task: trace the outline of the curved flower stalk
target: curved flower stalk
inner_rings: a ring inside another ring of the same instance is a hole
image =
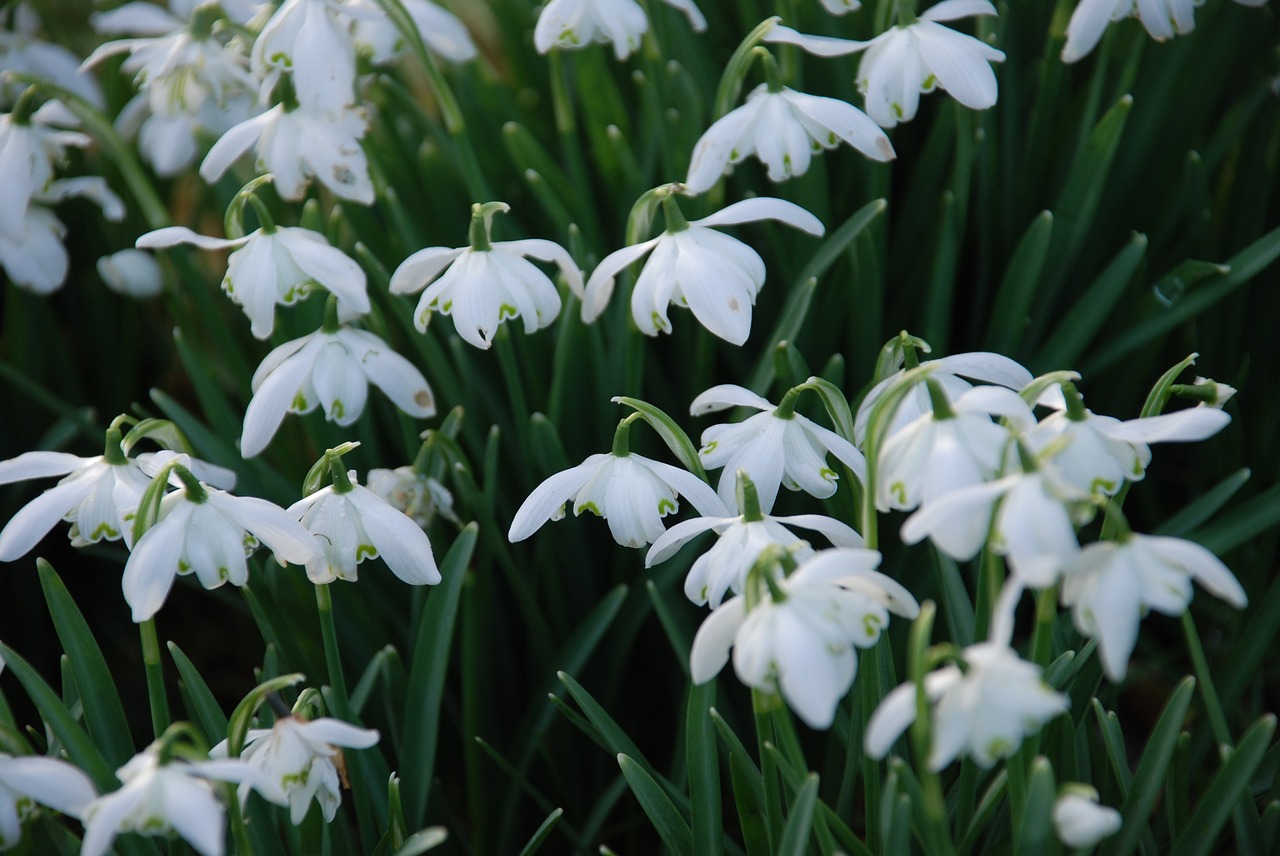
[[[258,339],[269,339],[274,326],[276,304],[290,305],[309,296],[313,284],[320,284],[338,299],[340,321],[352,320],[370,311],[365,273],[360,266],[341,251],[331,246],[323,235],[304,228],[270,225],[239,238],[221,239],[200,235],[185,227],[167,227],[144,234],[137,239],[136,246],[145,249],[156,249],[186,244],[209,250],[233,249],[221,287],[233,301],[241,306],[251,322],[251,332]]]
[[[931,733],[934,739],[927,766],[938,772],[960,756],[971,757],[984,768],[1015,753],[1025,736],[1038,732],[1045,723],[1068,709],[1069,698],[1051,689],[1044,681],[1039,666],[1023,660],[1003,642],[982,642],[962,650],[963,668],[951,663],[925,676],[924,689],[933,708]],[[883,758],[897,739],[916,718],[916,685],[908,682],[891,691],[872,714],[864,736],[865,752],[875,759]]]
[[[826,456],[832,454],[849,468],[860,481],[866,478],[866,462],[861,452],[845,438],[795,412],[795,402],[801,388],[792,389],[777,407],[762,397],[740,386],[725,384],[708,389],[695,398],[690,407],[691,414],[696,416],[740,406],[763,411],[739,423],[727,423],[711,426],[702,433],[699,455],[706,469],[724,468],[716,491],[727,507],[733,507],[737,472],[744,469],[755,484],[763,511],[772,510],[780,485],[792,490],[803,490],[818,498],[827,498],[836,492],[837,473],[827,465]]]
[[[55,758],[39,756],[13,756],[0,751],[0,850],[6,850],[18,844],[21,838],[22,824],[35,812],[37,803],[78,819],[82,817],[87,806],[98,796],[90,779],[81,770],[66,762]]]
[[[429,0],[400,0],[427,48],[442,57],[453,62],[466,62],[476,57],[477,49],[465,25],[452,13]],[[354,19],[353,36],[358,52],[367,55],[371,64],[380,65],[391,61],[402,52],[404,39],[395,25],[382,13],[375,0],[350,0],[345,5],[366,14]]]
[[[775,198],[755,198],[737,202],[708,217],[692,222],[686,222],[670,191],[662,199],[667,228],[659,237],[617,250],[601,260],[586,284],[581,317],[588,324],[601,314],[612,295],[616,275],[643,256],[651,254],[635,285],[631,297],[632,318],[646,336],[671,331],[666,309],[671,302],[688,307],[701,324],[718,337],[738,346],[744,343],[749,335],[755,298],[765,279],[765,266],[759,255],[751,247],[712,228],[772,218],[819,237],[826,229],[811,213],[792,203]]]
[[[524,257],[555,263],[572,292],[580,297],[584,293],[581,273],[566,249],[550,241],[538,239],[491,242],[490,233],[492,214],[510,210],[504,202],[473,204],[469,246],[457,248],[431,247],[415,252],[399,265],[391,278],[390,291],[395,294],[410,294],[426,288],[415,309],[414,324],[423,333],[434,310],[453,317],[457,333],[470,344],[488,349],[499,325],[508,318],[522,317],[526,335],[549,325],[559,314],[562,299],[551,280]]]
[[[1127,17],[1138,18],[1151,37],[1158,42],[1189,33],[1195,29],[1195,7],[1202,4],[1193,0],[1080,0],[1067,26],[1065,43],[1061,56],[1063,63],[1073,63],[1081,59],[1094,49],[1109,24]],[[1259,7],[1265,5],[1265,0],[1235,0],[1242,5]]]
[[[769,693],[780,693],[796,714],[812,728],[829,728],[839,701],[848,692],[857,671],[855,648],[868,648],[876,643],[892,612],[913,619],[920,609],[911,594],[894,580],[874,570],[880,560],[879,552],[855,548],[824,550],[799,565],[789,576],[778,576],[778,555],[762,558],[754,567],[746,594],[733,598],[709,614],[698,630],[691,651],[691,677],[695,684],[707,683],[725,667],[732,649],[735,672],[744,685]]]
[[[995,106],[998,94],[996,77],[989,63],[1004,61],[1004,53],[973,37],[943,26],[940,22],[978,15],[996,16],[996,8],[986,0],[944,0],[922,12],[917,20],[894,26],[870,41],[864,42],[803,34],[784,26],[775,27],[763,38],[769,42],[794,44],[817,56],[832,57],[864,51],[855,82],[866,98],[866,113],[882,127],[891,128],[916,116],[920,94],[941,88],[969,109],[982,110]]]
[[[642,6],[634,0],[551,0],[543,8],[535,28],[534,43],[539,53],[546,53],[553,48],[566,49],[578,48],[594,42],[611,43],[617,60],[622,61],[640,47],[642,38],[648,30],[648,21]],[[706,20],[692,0],[662,0],[686,15],[694,32],[703,32],[706,28]]]
[[[1247,607],[1248,597],[1232,573],[1214,554],[1199,544],[1177,538],[1127,534],[1120,541],[1089,543],[1063,571],[1062,603],[1072,609],[1074,624],[1083,635],[1097,639],[1100,659],[1108,678],[1114,682],[1123,681],[1137,637],[1140,620],[1150,609],[1172,617],[1184,613],[1193,595],[1193,579],[1212,594],[1238,609]]]

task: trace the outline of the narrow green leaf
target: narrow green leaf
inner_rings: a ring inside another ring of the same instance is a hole
[[[748,856],[772,856],[764,815],[761,805],[763,794],[759,771],[754,769],[753,763],[751,773],[744,770],[743,763],[736,754],[731,754],[728,759],[729,763],[730,777],[739,824],[742,830],[744,843]]]
[[[709,682],[690,688],[687,709],[685,734],[693,841],[695,853],[713,856],[722,852],[721,799],[720,779],[716,738],[710,712],[715,699],[715,681]]]
[[[216,743],[228,734],[228,720],[196,667],[174,642],[170,641],[167,646],[188,694],[193,709],[188,711],[188,715],[194,718],[211,744]]]
[[[1168,519],[1155,530],[1154,535],[1182,536],[1202,525],[1222,509],[1225,505],[1251,477],[1251,471],[1247,468],[1234,472],[1209,490],[1201,494]]]
[[[549,836],[564,813],[563,808],[556,808],[541,824],[527,843],[521,850],[519,856],[534,856]]]
[[[1232,511],[1214,523],[1194,533],[1190,537],[1218,555],[1224,555],[1239,546],[1248,542],[1258,535],[1274,527],[1280,520],[1280,486],[1273,486]]]
[[[694,856],[692,833],[686,821],[659,784],[652,778],[642,765],[625,754],[618,754],[618,762],[624,777],[667,849],[678,856]]]
[[[652,426],[684,467],[704,481],[708,480],[699,456],[697,449],[684,431],[670,416],[660,409],[644,401],[626,396],[617,396],[611,399],[614,403],[622,404],[636,410],[647,423]]]
[[[810,378],[802,385],[807,389],[811,390],[818,394],[837,432],[846,439],[853,443],[853,431],[854,421],[849,403],[844,394],[836,385],[820,377],[815,376]]]
[[[1056,785],[1052,766],[1047,758],[1040,756],[1033,760],[1026,794],[1013,852],[1018,853],[1046,853],[1054,839],[1053,824],[1051,815],[1056,795]]]
[[[1261,761],[1275,729],[1276,717],[1269,713],[1257,721],[1247,732],[1226,760],[1206,792],[1201,798],[1172,852],[1173,856],[1206,856],[1214,851],[1220,831],[1240,801],[1252,798],[1247,789],[1254,771]]]
[[[919,323],[923,336],[942,352],[947,351],[959,248],[957,200],[954,193],[949,190],[942,192],[935,218],[937,235],[931,254],[932,262]]]
[[[646,585],[646,592],[657,616],[673,648],[677,661],[687,678],[689,672],[691,641],[690,635],[683,626],[672,609],[669,600],[660,593],[652,580],[647,580]]]
[[[1129,766],[1122,733],[1117,715],[1112,711],[1107,711],[1095,696],[1092,707],[1099,723],[1100,730],[1109,763],[1120,788],[1122,797],[1127,799],[1131,791],[1133,774]]]
[[[781,842],[778,850],[779,856],[802,856],[806,853],[814,818],[819,780],[817,774],[810,773],[792,801],[787,822],[784,828]]]
[[[1005,270],[993,305],[994,313],[987,334],[988,348],[1006,354],[1016,352],[1028,322],[1028,312],[1041,277],[1053,230],[1053,213],[1046,210],[1033,219],[1014,251]]]

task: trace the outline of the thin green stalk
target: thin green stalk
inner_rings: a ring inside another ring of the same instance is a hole
[[[1049,664],[1052,653],[1053,626],[1057,616],[1056,606],[1059,586],[1056,585],[1036,594],[1037,607],[1031,647],[1032,661],[1043,667]]]
[[[148,696],[154,733],[157,738],[167,729],[171,722],[160,656],[160,651],[154,617],[139,623],[142,652],[148,690]]]
[[[341,664],[335,623],[333,616],[331,595],[327,584],[317,584],[315,588],[318,614],[321,627],[329,684],[340,709],[336,711],[340,718],[350,720],[355,719],[350,708],[349,699]]]
[[[1203,699],[1215,739],[1219,743],[1230,747],[1234,746],[1225,715],[1212,678],[1212,673],[1208,664],[1198,632],[1189,610],[1182,614],[1182,623],[1190,655],[1192,659],[1198,686]]]
[[[976,617],[974,632],[974,640],[985,640],[988,636],[994,612],[1005,577],[1002,559],[989,547],[984,548],[981,561],[979,585],[975,607]]]
[[[562,153],[568,169],[570,179],[575,187],[585,189],[591,186],[587,180],[587,172],[582,153],[582,147],[578,137],[573,101],[568,88],[562,50],[553,49],[548,54],[552,101],[556,128],[561,140]]]
[[[236,796],[236,789],[234,785],[227,785],[228,796],[227,801],[230,808],[230,824],[235,845],[236,856],[252,856],[254,850],[243,815],[240,799]]]
[[[510,398],[512,418],[519,446],[526,455],[530,453],[531,446],[528,434],[528,416],[531,412],[527,404],[524,389],[524,384],[520,374],[519,365],[511,339],[511,333],[504,328],[494,337],[495,350]]]
[[[766,832],[770,847],[770,852],[774,852],[779,841],[782,827],[782,796],[780,788],[780,779],[775,756],[765,748],[767,743],[773,743],[773,718],[771,714],[772,707],[780,701],[774,696],[753,688],[752,693],[752,702],[755,718],[758,750],[764,787]]]
[[[909,678],[916,688],[916,716],[910,728],[910,741],[917,766],[916,771],[923,790],[923,811],[927,826],[924,832],[925,840],[929,842],[928,852],[948,856],[954,852],[947,828],[947,812],[939,775],[929,764],[932,742],[929,702],[924,686],[928,663],[926,651],[930,640],[936,609],[932,601],[926,601],[921,607],[919,618],[912,626],[909,638],[908,660]]]

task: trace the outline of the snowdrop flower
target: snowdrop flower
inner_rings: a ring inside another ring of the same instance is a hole
[[[223,239],[203,236],[185,227],[167,227],[144,234],[135,242],[139,248],[152,249],[188,244],[209,250],[235,249],[228,259],[227,271],[222,281],[222,288],[235,303],[241,305],[251,322],[251,332],[258,339],[268,339],[273,331],[276,304],[290,305],[308,296],[313,284],[319,284],[338,298],[341,320],[351,320],[370,311],[365,274],[359,264],[329,244],[323,235],[301,227],[277,227],[270,225],[237,239]]]
[[[1097,44],[1110,23],[1128,17],[1138,18],[1151,37],[1159,42],[1192,32],[1195,26],[1194,10],[1203,0],[1080,0],[1067,26],[1066,41],[1061,56],[1064,63],[1074,63],[1090,53]],[[1236,0],[1244,6],[1263,6],[1266,0]]]
[[[1192,597],[1192,580],[1239,610],[1247,606],[1247,595],[1229,569],[1204,546],[1177,538],[1131,534],[1117,542],[1089,543],[1065,569],[1062,592],[1063,605],[1071,607],[1075,626],[1084,635],[1097,639],[1100,658],[1108,678],[1114,682],[1123,680],[1137,636],[1139,622],[1149,609],[1171,616],[1182,615]]]
[[[202,485],[184,467],[173,468],[183,486],[161,499],[157,521],[139,537],[125,565],[122,580],[124,595],[131,608],[134,622],[148,621],[161,607],[177,575],[194,573],[205,588],[212,589],[229,582],[240,587],[248,582],[247,556],[261,543],[271,549],[278,564],[315,562],[321,553],[311,534],[285,510],[265,500],[251,497],[239,497]]]
[[[369,490],[406,515],[424,530],[436,514],[454,523],[460,522],[453,510],[453,495],[442,483],[411,466],[402,466],[394,469],[382,468],[371,469],[368,474],[368,486]]]
[[[725,423],[708,427],[702,434],[699,456],[707,469],[724,468],[718,486],[719,496],[727,507],[733,507],[737,472],[744,469],[756,485],[762,510],[772,509],[780,484],[791,490],[803,490],[818,498],[827,498],[836,492],[837,473],[827,465],[826,457],[829,452],[851,469],[860,481],[866,477],[866,459],[847,439],[795,412],[796,390],[792,390],[777,407],[762,397],[740,386],[725,384],[710,388],[695,398],[690,407],[691,414],[696,416],[740,406],[763,411],[739,423]]]
[[[1024,736],[1038,732],[1045,723],[1068,709],[1069,698],[1051,689],[1043,680],[1040,667],[1022,659],[1004,643],[984,642],[963,649],[964,669],[952,663],[925,676],[924,685],[929,702],[933,705],[932,726],[933,745],[928,760],[929,768],[939,771],[961,755],[972,757],[983,767],[991,767],[998,759],[1010,757],[1019,747]],[[900,735],[911,725],[916,715],[916,684],[906,682],[889,693],[873,713],[866,728],[864,741],[867,754],[876,759],[883,758]]]
[[[583,321],[589,323],[602,313],[613,291],[615,277],[630,264],[653,252],[633,288],[631,300],[632,317],[641,331],[650,336],[671,330],[667,312],[669,302],[689,307],[700,323],[716,336],[740,346],[749,336],[754,300],[765,279],[765,267],[759,255],[747,245],[711,228],[773,218],[813,235],[823,235],[824,228],[814,215],[792,203],[774,198],[755,198],[737,202],[706,218],[687,223],[669,192],[662,200],[668,228],[659,237],[615,251],[601,261],[586,284],[582,310]]]
[[[355,102],[356,51],[351,29],[351,19],[358,17],[382,18],[381,10],[358,9],[339,0],[284,0],[254,41],[250,58],[251,71],[261,80],[263,93],[273,90],[282,73],[289,73],[296,92],[297,103],[305,110],[326,114],[339,114]]]
[[[306,414],[322,404],[326,419],[343,426],[351,425],[363,411],[370,382],[383,391],[397,407],[414,418],[425,419],[435,414],[434,396],[424,377],[413,365],[374,334],[334,323],[306,336],[286,343],[271,351],[256,370],[251,385],[254,393],[246,412],[241,441],[241,454],[246,458],[255,456],[268,445],[287,412]]]
[[[356,483],[354,473],[343,473],[335,472],[335,483],[307,496],[290,506],[287,513],[313,534],[320,549],[319,555],[306,566],[308,577],[315,584],[326,584],[338,579],[357,580],[357,565],[367,559],[381,557],[395,575],[410,585],[437,584],[441,580],[430,542],[420,526],[371,490]]]
[[[593,42],[612,42],[615,56],[621,62],[640,46],[642,37],[648,31],[648,20],[641,5],[634,0],[551,0],[543,8],[535,28],[534,43],[539,53],[546,53],[553,48],[568,49],[578,48]],[[694,31],[701,32],[706,29],[706,20],[692,0],[663,0],[669,5],[679,10],[687,16]]]
[[[691,652],[691,678],[696,685],[712,680],[727,663],[731,647],[736,675],[745,685],[769,693],[780,693],[796,714],[812,728],[830,727],[837,705],[848,691],[858,669],[855,648],[869,648],[877,642],[891,612],[912,619],[920,609],[911,594],[894,580],[874,570],[880,560],[879,552],[854,548],[824,550],[801,564],[786,578],[774,578],[774,567],[761,570],[761,579],[750,579],[747,584],[765,590],[733,598],[709,614],[696,633]],[[748,595],[754,602],[749,608]]]
[[[951,403],[937,380],[926,378],[925,385],[933,401],[932,413],[923,414],[891,436],[882,447],[879,458],[876,489],[877,508],[911,510],[923,502],[928,503],[955,489],[977,485],[994,478],[1001,469],[1007,448],[1014,437],[1008,429],[992,421],[991,416],[1008,416],[1012,421],[1030,423],[1033,419],[1030,408],[1017,393],[1002,387],[988,386],[970,388]]]
[[[996,104],[998,82],[989,63],[1004,61],[1004,53],[973,37],[942,26],[939,22],[977,15],[997,15],[995,7],[987,0],[944,0],[921,13],[918,19],[893,27],[868,42],[805,35],[780,25],[764,36],[764,41],[794,44],[815,55],[830,57],[864,51],[856,81],[866,100],[866,111],[881,127],[890,128],[915,117],[920,94],[940,87],[969,109],[983,110]]]
[[[453,62],[465,62],[477,56],[477,49],[465,25],[455,15],[429,0],[401,0],[424,43],[428,49]],[[369,17],[359,17],[354,22],[354,40],[358,49],[368,53],[370,62],[376,66],[390,61],[403,49],[403,38],[396,26],[382,14],[375,0],[350,0],[345,6],[374,14]]]
[[[34,813],[36,802],[76,818],[82,817],[84,810],[97,794],[92,782],[81,770],[62,760],[39,756],[12,756],[0,751],[0,851],[15,846],[21,838],[22,823]]]
[[[367,158],[359,143],[368,125],[364,113],[347,106],[331,114],[280,104],[229,129],[210,150],[200,167],[200,176],[208,183],[216,182],[250,146],[256,146],[256,168],[261,172],[270,172],[279,195],[286,200],[298,200],[303,197],[308,180],[313,177],[340,198],[368,206],[374,199],[374,189],[369,175]]]
[[[456,248],[432,247],[417,251],[402,262],[391,277],[390,292],[404,295],[426,288],[415,309],[414,324],[423,333],[433,310],[453,317],[457,333],[468,343],[487,350],[499,325],[508,318],[522,317],[526,335],[550,324],[559,315],[561,299],[552,281],[524,257],[555,263],[572,291],[581,297],[583,290],[581,273],[567,251],[559,245],[542,239],[490,242],[490,230],[493,213],[510,210],[504,202],[473,204],[469,247]]]
[[[1063,446],[1053,459],[1063,476],[1071,483],[1085,492],[1114,495],[1126,481],[1142,481],[1151,458],[1149,443],[1200,441],[1213,436],[1230,422],[1230,416],[1222,410],[1198,407],[1161,415],[1121,421],[1107,416],[1097,416],[1085,408],[1073,385],[1067,383],[1064,387],[1066,409],[1046,417],[1028,434],[1028,442],[1037,452],[1052,446]]]
[[[322,718],[310,721],[294,716],[286,716],[276,721],[271,729],[250,729],[240,759],[287,795],[291,822],[296,826],[302,823],[313,801],[319,802],[325,822],[331,822],[341,801],[340,791],[345,775],[338,772],[343,759],[340,747],[362,749],[373,747],[380,737],[376,730],[359,728],[336,719]],[[244,782],[239,789],[240,800],[246,799],[250,785]]]
[[[99,258],[96,264],[97,271],[104,284],[114,292],[137,299],[142,299],[157,296],[163,291],[163,277],[159,266],[152,255],[137,249],[128,248]]]
[[[606,519],[615,540],[622,546],[641,547],[653,542],[665,532],[660,518],[678,510],[677,495],[684,495],[703,516],[723,517],[727,514],[725,506],[707,484],[690,472],[629,452],[629,427],[634,415],[619,422],[611,454],[592,454],[582,464],[551,476],[531,492],[516,512],[508,533],[509,542],[514,543],[528,538],[549,520],[561,520],[564,516],[566,503],[572,501],[575,517],[585,510]]]
[[[19,2],[8,7],[7,14],[0,12],[0,19],[8,17],[7,26],[0,25],[0,69],[37,75],[77,94],[96,107],[102,108],[104,100],[96,80],[82,70],[80,59],[64,47],[41,40],[38,35],[41,20],[30,2]],[[26,85],[0,78],[0,104],[12,104]]]
[[[1056,833],[1064,845],[1070,848],[1089,848],[1120,830],[1122,825],[1122,815],[1112,807],[1099,805],[1097,792],[1092,786],[1071,783],[1063,787],[1063,793],[1055,802],[1052,813]]]
[[[835,147],[842,141],[854,147],[871,159],[884,162],[894,158],[895,154],[888,137],[865,113],[845,101],[802,93],[772,82],[758,86],[748,95],[747,102],[719,119],[702,135],[693,151],[686,185],[693,194],[709,190],[731,164],[737,164],[753,153],[767,166],[769,180],[776,182],[804,174],[808,169],[812,153]]]
[[[222,856],[224,849],[225,819],[223,807],[210,780],[238,783],[247,782],[267,799],[282,805],[286,799],[274,785],[239,759],[220,759],[191,762],[174,759],[162,764],[158,744],[152,744],[115,772],[123,785],[118,790],[97,798],[84,811],[85,833],[80,856],[105,856],[118,832],[129,832],[153,836],[177,833],[203,856]]]

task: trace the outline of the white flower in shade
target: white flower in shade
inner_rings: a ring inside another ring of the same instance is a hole
[[[241,306],[251,322],[251,332],[258,339],[268,339],[273,331],[276,305],[290,305],[308,296],[313,285],[319,284],[338,298],[341,320],[351,320],[370,311],[365,274],[359,264],[329,244],[323,235],[301,227],[275,227],[257,230],[238,239],[223,239],[203,236],[185,227],[166,227],[140,236],[136,243],[139,248],[156,249],[188,243],[207,250],[236,249],[230,254],[222,288],[233,301]]]
[[[534,43],[539,53],[546,53],[553,48],[568,49],[578,48],[593,42],[612,42],[615,55],[619,61],[623,60],[639,47],[643,36],[648,30],[648,21],[642,6],[635,0],[551,0],[543,8],[535,28]],[[686,15],[694,31],[701,32],[706,29],[706,20],[692,0],[663,0]]]
[[[1150,443],[1200,441],[1213,436],[1230,422],[1230,416],[1222,410],[1206,407],[1196,407],[1161,415],[1121,421],[1111,417],[1096,415],[1080,406],[1074,414],[1069,410],[1055,413],[1042,420],[1028,435],[1028,443],[1037,451],[1062,445],[1053,460],[1063,476],[1070,482],[1086,492],[1114,495],[1126,481],[1142,481],[1151,458]]]
[[[0,12],[0,69],[37,75],[74,92],[95,106],[101,108],[104,102],[101,90],[92,76],[82,71],[80,59],[64,47],[39,39],[40,19],[32,3],[19,1]],[[0,78],[0,106],[12,103],[27,85],[5,78]]]
[[[87,775],[72,765],[59,759],[39,756],[12,756],[0,751],[0,851],[16,846],[21,837],[22,824],[34,811],[37,803],[76,818],[82,817],[84,810],[97,796],[96,790]]]
[[[326,822],[331,822],[341,801],[340,790],[345,779],[345,772],[339,773],[344,761],[340,747],[362,749],[375,745],[380,737],[376,730],[359,728],[336,719],[324,718],[308,721],[291,715],[276,721],[271,729],[250,729],[240,759],[285,793],[288,799],[291,822],[296,826],[302,823],[313,801],[318,802]],[[239,789],[241,800],[247,799],[249,785],[245,782]]]
[[[1044,683],[1040,667],[1021,659],[1008,645],[986,642],[963,649],[964,669],[951,663],[924,677],[926,695],[933,706],[932,723],[933,746],[927,762],[932,770],[941,770],[961,755],[971,757],[983,767],[990,767],[999,759],[1009,757],[1018,749],[1024,736],[1038,732],[1045,723],[1068,709],[1069,699]],[[869,720],[863,741],[868,755],[877,759],[883,758],[900,735],[911,725],[916,715],[916,684],[906,682],[886,695]]]
[[[331,484],[294,503],[287,511],[290,516],[301,521],[302,525],[315,536],[321,555],[307,563],[307,575],[313,583],[321,584],[340,579],[352,581],[357,580],[357,565],[367,559],[381,557],[394,574],[405,582],[413,585],[436,584],[441,580],[429,539],[418,524],[372,491],[356,483],[353,472],[348,474],[348,483],[341,492]]]
[[[477,56],[477,49],[465,25],[455,15],[429,0],[401,0],[427,48],[450,61],[465,62]],[[375,0],[348,0],[347,7],[375,13],[377,17],[360,17],[354,23],[354,38],[357,48],[368,53],[370,61],[376,65],[390,61],[404,49],[403,36],[392,22],[383,15]]]
[[[289,201],[302,199],[308,180],[313,177],[337,196],[364,205],[373,204],[374,190],[369,174],[367,158],[359,142],[367,129],[367,120],[360,110],[348,107],[331,115],[300,107],[293,109],[278,105],[229,129],[210,150],[200,167],[200,176],[208,183],[216,182],[237,159],[252,146],[256,146],[256,166],[259,172],[270,172],[279,195]]]
[[[261,543],[268,547],[281,567],[290,562],[301,564],[317,561],[320,551],[312,535],[285,510],[265,500],[251,497],[238,497],[216,489],[201,487],[198,492],[186,484],[162,498],[158,519],[135,543],[123,571],[122,586],[135,623],[149,619],[160,609],[177,575],[194,573],[204,587],[211,590],[228,582],[241,587],[249,581],[246,557]]]
[[[559,245],[542,239],[490,242],[488,225],[493,213],[509,209],[503,202],[473,205],[470,246],[458,248],[432,247],[417,251],[399,265],[391,278],[390,291],[395,294],[410,294],[426,288],[415,309],[414,324],[423,333],[433,311],[452,316],[457,333],[473,346],[488,349],[500,324],[508,318],[522,317],[526,335],[552,323],[561,309],[560,295],[551,280],[524,257],[555,263],[571,290],[580,297],[583,292],[581,273],[567,251]]]
[[[582,464],[551,476],[531,492],[514,516],[508,535],[509,541],[514,543],[529,537],[548,521],[563,519],[565,503],[572,501],[575,517],[585,510],[606,519],[615,541],[624,546],[641,547],[653,542],[665,532],[660,518],[678,510],[677,494],[684,496],[704,516],[726,516],[725,507],[710,487],[688,471],[636,454],[603,453],[589,456]]]
[[[701,137],[693,151],[686,186],[696,194],[711,188],[730,164],[737,164],[753,153],[767,166],[769,180],[777,182],[806,173],[813,153],[836,147],[842,140],[873,160],[887,161],[896,157],[891,143],[881,128],[859,109],[839,99],[809,95],[784,87],[775,91],[764,83],[748,95],[747,103],[717,120]]]
[[[123,785],[117,791],[96,798],[84,811],[85,832],[80,856],[105,856],[118,833],[129,832],[153,836],[165,836],[175,832],[203,856],[221,856],[224,852],[225,820],[224,809],[210,780],[248,784],[270,801],[284,806],[286,798],[273,783],[239,759],[218,759],[195,762],[176,760],[162,764],[155,743],[115,771]]]
[[[1116,809],[1099,804],[1097,791],[1090,786],[1071,783],[1064,787],[1062,795],[1056,800],[1052,812],[1053,821],[1059,840],[1069,848],[1089,848],[1120,830],[1122,825],[1122,816]]]
[[[306,110],[326,114],[339,114],[355,102],[356,49],[350,26],[354,17],[383,18],[381,11],[359,10],[339,0],[284,0],[255,39],[250,56],[250,66],[254,75],[262,81],[262,92],[272,92],[282,72],[290,74],[299,106]]]
[[[1176,538],[1132,534],[1118,542],[1098,542],[1087,545],[1065,570],[1062,591],[1062,603],[1071,608],[1076,628],[1086,636],[1097,639],[1100,658],[1107,676],[1113,681],[1123,680],[1137,636],[1139,622],[1149,609],[1171,616],[1183,614],[1193,595],[1192,580],[1239,610],[1247,606],[1247,595],[1232,573],[1212,552],[1197,543]]]
[[[152,255],[137,249],[128,248],[99,258],[96,265],[98,273],[104,284],[114,292],[137,299],[142,299],[157,296],[163,291],[163,277],[159,266]]]
[[[820,0],[824,8],[830,14],[839,16],[858,10],[861,6],[860,0]]]
[[[394,469],[382,468],[371,469],[368,473],[368,489],[401,511],[421,527],[425,529],[436,514],[454,523],[460,522],[453,510],[453,497],[450,491],[438,480],[418,471],[410,466],[402,466]]]
[[[892,579],[874,570],[880,560],[879,552],[851,547],[820,552],[760,594],[759,600],[749,610],[744,596],[735,597],[710,613],[698,630],[691,649],[691,678],[696,685],[713,679],[727,663],[732,647],[735,672],[744,685],[767,692],[780,693],[797,715],[813,728],[829,728],[839,701],[848,692],[858,668],[854,649],[874,646],[892,613],[911,619],[918,614],[918,605],[909,592]],[[762,580],[750,580],[747,584],[765,586]]]
[[[1030,408],[1017,393],[1003,387],[987,386],[969,388],[953,402],[945,402],[946,394],[938,384],[936,394],[942,397],[948,411],[941,415],[937,409],[919,416],[890,437],[883,445],[879,458],[876,489],[877,507],[882,511],[893,509],[908,510],[929,502],[955,489],[980,484],[996,477],[1002,467],[1007,449],[1014,438],[1009,429],[992,421],[992,416],[1006,416],[1015,422],[1028,423],[1034,421]]]
[[[632,317],[641,331],[650,336],[672,329],[666,310],[671,302],[688,307],[701,324],[718,337],[741,346],[749,336],[754,300],[765,279],[765,266],[757,252],[745,244],[712,228],[766,219],[778,220],[813,235],[823,235],[824,227],[811,213],[792,203],[774,198],[754,198],[737,202],[708,217],[687,224],[670,196],[663,200],[667,216],[667,230],[659,237],[615,251],[601,261],[586,284],[582,308],[583,321],[589,323],[602,313],[613,291],[615,277],[629,265],[652,252],[634,287],[631,298]]]
[[[727,592],[742,594],[748,572],[770,544],[790,550],[797,561],[802,563],[817,553],[813,548],[788,528],[795,526],[821,533],[836,547],[863,547],[863,539],[854,529],[839,521],[822,515],[807,514],[781,517],[762,515],[758,520],[747,520],[744,515],[733,517],[701,517],[677,523],[655,541],[646,557],[646,568],[667,560],[697,535],[711,530],[717,534],[717,541],[694,562],[686,579],[685,594],[694,604],[719,608]]]
[[[861,482],[866,476],[866,459],[847,439],[793,411],[793,407],[776,407],[766,399],[740,386],[725,384],[710,388],[695,398],[690,407],[691,414],[697,416],[734,407],[748,407],[763,411],[739,423],[727,423],[711,426],[702,433],[699,455],[705,467],[711,469],[724,468],[718,486],[718,494],[727,507],[733,507],[738,469],[745,470],[756,486],[762,511],[772,509],[780,484],[791,490],[802,490],[820,499],[835,494],[837,473],[826,464],[828,452],[847,466]]]
[[[958,32],[939,23],[976,15],[996,16],[997,10],[988,0],[944,0],[922,12],[914,23],[893,27],[870,41],[864,42],[801,34],[787,27],[778,26],[764,36],[765,41],[794,44],[815,55],[830,57],[864,51],[857,76],[857,83],[866,100],[866,111],[880,126],[888,128],[912,119],[916,115],[920,94],[940,87],[966,107],[977,110],[987,109],[996,103],[998,94],[996,77],[989,63],[1004,61],[1004,53],[971,36]]]
[[[1080,0],[1067,26],[1066,41],[1061,56],[1064,63],[1072,63],[1081,59],[1093,50],[1110,23],[1132,16],[1139,19],[1151,37],[1158,42],[1189,33],[1195,29],[1195,7],[1202,4],[1202,0]],[[1243,5],[1262,6],[1266,0],[1236,0]]]
[[[341,327],[330,332],[324,329],[284,344],[271,351],[256,370],[252,381],[253,397],[247,407],[241,440],[241,454],[246,458],[255,456],[268,445],[287,412],[305,414],[322,405],[326,419],[343,426],[351,425],[363,411],[370,382],[379,388],[398,408],[414,418],[425,419],[435,414],[434,395],[419,369],[372,333],[348,327]]]

